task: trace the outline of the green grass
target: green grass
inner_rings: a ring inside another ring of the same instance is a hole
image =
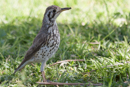
[[[83,82],[87,84],[90,83],[103,83],[102,87],[128,87],[130,83],[130,64],[125,62],[130,61],[130,9],[130,0],[46,0],[48,1],[42,0],[26,0],[28,1],[20,0],[1,0],[0,7],[0,86],[5,87],[9,87],[28,86],[35,87],[39,85],[35,83],[42,80],[40,69],[41,64],[36,63],[34,68],[32,65],[27,65],[21,72],[17,72],[15,75],[11,75],[17,67],[21,62],[26,52],[31,45],[35,37],[40,29],[44,12],[47,6],[56,5],[62,7],[73,7],[70,11],[63,12],[57,19],[58,26],[61,36],[61,41],[60,46],[58,50],[55,55],[48,61],[45,70],[47,79],[56,82],[71,82],[75,83],[79,82]],[[48,66],[58,61],[65,60],[68,59],[85,59],[85,62],[70,62],[66,64],[60,64],[53,66]],[[112,64],[114,66],[107,67]],[[67,85],[63,87],[68,87]],[[117,65],[121,63],[121,65]]]

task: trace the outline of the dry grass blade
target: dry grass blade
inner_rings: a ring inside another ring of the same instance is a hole
[[[80,83],[65,83],[53,82],[36,82],[40,85],[61,85],[59,86],[68,85],[82,85],[91,86],[89,85],[98,86],[102,86],[102,84],[101,83],[93,84]]]
[[[108,68],[110,67],[122,65],[130,63],[130,61],[128,61],[124,63],[117,63],[113,65],[110,65],[106,66],[107,69]],[[90,71],[90,73],[96,71],[98,69]],[[105,67],[104,65],[102,68],[106,68]]]
[[[50,65],[51,66],[61,63],[73,61],[86,61],[83,59],[76,59],[74,60],[67,60],[59,61]]]

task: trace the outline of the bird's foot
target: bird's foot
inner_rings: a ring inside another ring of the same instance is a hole
[[[46,72],[42,71],[43,82],[47,82],[45,75],[45,73]]]

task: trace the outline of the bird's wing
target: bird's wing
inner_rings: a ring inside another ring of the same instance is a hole
[[[14,73],[20,69],[22,69],[20,67],[27,61],[32,58],[35,54],[40,48],[42,44],[46,44],[47,40],[47,35],[46,34],[42,32],[41,34],[40,31],[34,40],[32,45],[28,50],[26,53],[26,54],[23,60],[16,70],[15,71]]]
[[[42,33],[39,33],[34,40],[32,45],[27,52],[25,56],[24,61],[29,61],[27,60],[31,59],[32,56],[39,50],[42,45],[42,44],[46,44],[47,39],[47,35],[44,33],[43,35],[43,31]]]

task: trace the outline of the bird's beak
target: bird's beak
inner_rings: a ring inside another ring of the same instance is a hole
[[[71,9],[71,7],[66,7],[68,8],[61,8],[60,12],[65,11]]]

